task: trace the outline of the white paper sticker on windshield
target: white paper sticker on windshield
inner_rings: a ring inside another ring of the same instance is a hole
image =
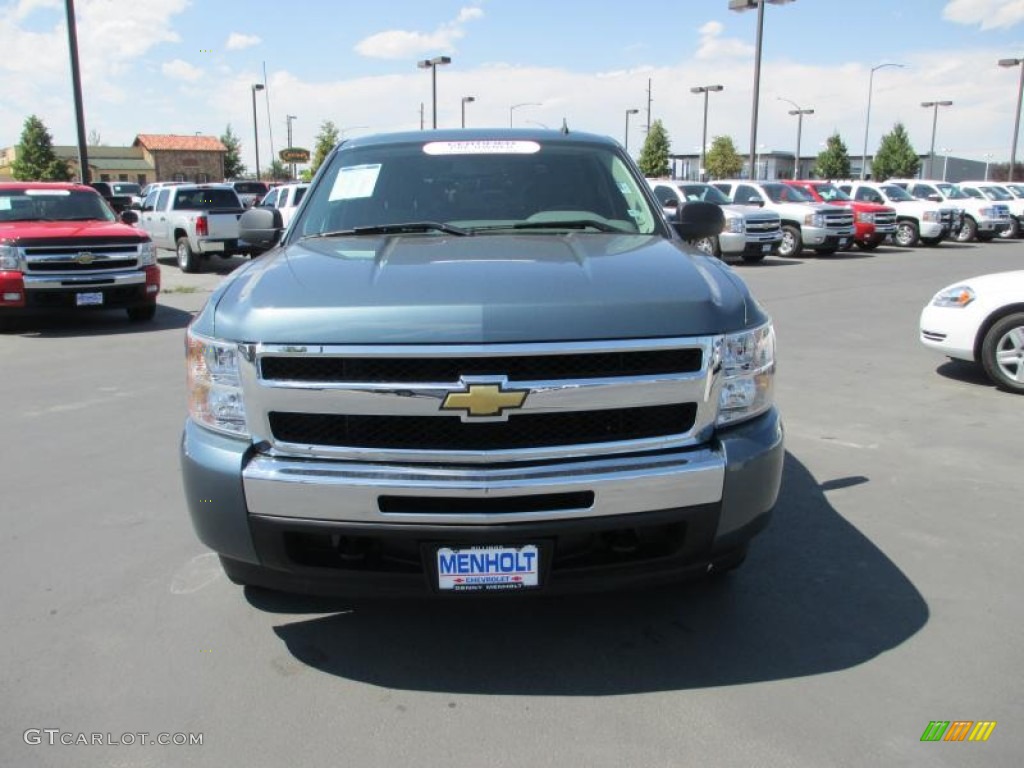
[[[423,152],[430,155],[479,154],[532,154],[540,151],[540,145],[534,141],[512,140],[480,140],[478,141],[444,141],[430,142],[424,145]]]
[[[70,191],[65,189],[24,189],[24,194],[31,196],[70,196]]]
[[[6,196],[0,196],[0,210],[4,211],[11,210],[11,202],[10,197]]]
[[[342,168],[337,175],[329,196],[330,201],[372,197],[381,168],[381,164],[367,164]]]

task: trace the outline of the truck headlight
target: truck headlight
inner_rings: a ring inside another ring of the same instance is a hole
[[[973,301],[976,297],[974,291],[969,287],[965,285],[957,285],[944,289],[934,296],[931,303],[935,306],[944,307],[965,307]]]
[[[189,415],[197,423],[208,428],[236,436],[249,436],[248,432],[239,371],[239,351],[237,343],[218,341],[198,335],[189,330],[186,337],[187,377]]]
[[[139,248],[139,266],[152,266],[156,264],[156,251],[151,242],[148,241],[141,244]]]
[[[727,231],[731,233],[742,234],[745,232],[744,218],[736,216],[734,217],[727,217],[726,226]]]
[[[820,213],[812,213],[805,216],[804,225],[817,228],[825,228],[825,223],[824,216]]]
[[[997,218],[997,213],[995,208],[989,207],[984,207],[979,209],[979,214],[981,218]]]
[[[751,418],[769,409],[773,403],[775,363],[775,336],[772,324],[768,323],[753,330],[725,336],[722,342],[721,353],[723,380],[719,401],[718,425],[729,424]]]
[[[857,212],[857,220],[862,223],[869,224],[875,224],[875,217],[874,213],[868,212]]]
[[[922,220],[928,222],[936,222],[940,221],[940,211],[925,211],[922,216]]]
[[[0,270],[19,270],[19,263],[17,251],[15,247],[8,245],[4,245],[0,244]]]

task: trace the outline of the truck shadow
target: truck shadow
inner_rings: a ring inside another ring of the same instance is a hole
[[[296,659],[320,671],[385,688],[452,693],[581,696],[611,695],[741,684],[827,673],[859,665],[905,642],[925,625],[929,616],[925,600],[897,566],[832,508],[822,490],[869,482],[860,476],[819,483],[792,454],[787,454],[782,490],[773,522],[753,545],[746,564],[739,571],[719,579],[651,591],[577,598],[456,602],[390,602],[367,606],[337,600],[303,599],[247,588],[247,600],[260,610],[285,614],[329,611],[331,615],[282,624],[274,630]]]
[[[20,335],[28,337],[67,338],[84,336],[138,334],[171,329],[184,329],[193,317],[193,313],[158,303],[156,315],[152,321],[137,323],[128,320],[124,310],[113,310],[81,312],[67,311],[43,315],[12,318],[8,330],[0,331],[0,335]]]

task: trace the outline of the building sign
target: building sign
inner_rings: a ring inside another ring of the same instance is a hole
[[[310,159],[310,151],[306,149],[292,147],[280,150],[279,155],[282,162],[289,163],[308,163]]]

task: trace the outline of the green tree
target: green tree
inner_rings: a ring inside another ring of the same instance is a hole
[[[743,159],[738,153],[731,137],[727,136],[715,136],[710,147],[705,156],[705,167],[709,179],[734,178],[739,175],[743,167]]]
[[[837,131],[827,139],[826,147],[818,156],[813,172],[816,177],[827,179],[846,179],[851,177],[851,163],[847,147]]]
[[[883,181],[891,177],[911,178],[916,176],[920,165],[919,157],[910,143],[909,138],[902,123],[896,123],[892,132],[883,136],[880,146],[872,161],[872,179],[876,181]]]
[[[227,151],[224,158],[224,174],[226,179],[235,179],[242,178],[246,171],[246,167],[241,161],[241,142],[239,137],[233,133],[230,123],[227,126],[224,134],[220,136],[221,143],[226,147]]]
[[[326,120],[322,124],[315,140],[315,146],[310,169],[311,176],[315,174],[330,152],[337,144],[340,139],[340,132],[336,125],[331,120]]]
[[[12,174],[15,179],[21,181],[69,181],[73,177],[66,161],[57,157],[53,149],[52,138],[45,125],[37,116],[31,115],[25,121],[19,144],[16,149],[16,158],[12,165]]]
[[[669,175],[669,163],[670,143],[668,135],[661,121],[656,119],[651,125],[638,160],[639,168],[646,177],[662,177]]]
[[[277,159],[274,159],[265,174],[268,179],[276,181],[290,181],[292,177],[289,166]]]

